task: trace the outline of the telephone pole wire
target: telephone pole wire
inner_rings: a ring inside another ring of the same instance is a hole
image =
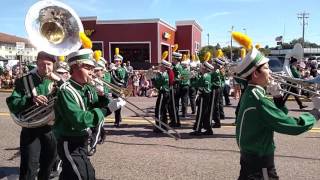
[[[298,13],[297,16],[299,20],[302,20],[302,28],[303,26],[302,33],[302,46],[304,49],[304,40],[305,30],[305,26],[308,24],[306,20],[309,18],[309,13],[304,12],[302,13]]]

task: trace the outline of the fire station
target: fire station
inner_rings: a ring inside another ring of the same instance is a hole
[[[162,51],[168,51],[169,55],[167,60],[171,60],[172,50],[173,45],[178,43],[178,52],[185,54],[193,54],[199,52],[201,45],[201,37],[202,29],[200,25],[194,20],[180,21],[176,21],[176,27],[173,27],[160,19],[147,19],[125,20],[97,20],[96,16],[92,17],[81,17],[82,22],[87,36],[93,41],[93,50],[101,50],[103,55],[107,61],[112,62],[115,48],[120,48],[120,54],[124,57],[124,62],[130,61],[132,66],[136,69],[147,69],[153,65],[157,65],[161,60]]]

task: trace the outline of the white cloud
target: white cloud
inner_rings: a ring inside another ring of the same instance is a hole
[[[233,13],[226,11],[222,11],[224,12],[217,12],[204,17],[204,20],[210,20],[214,18],[219,16],[223,16],[232,14]]]

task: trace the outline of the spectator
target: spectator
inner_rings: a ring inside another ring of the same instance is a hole
[[[133,87],[133,96],[137,96],[138,91],[140,82],[139,78],[139,74],[138,73],[140,72],[136,71],[135,71],[132,77]]]
[[[141,86],[140,91],[140,96],[147,96],[147,91],[149,88],[150,84],[145,75],[142,75],[141,77],[140,84],[140,88]]]

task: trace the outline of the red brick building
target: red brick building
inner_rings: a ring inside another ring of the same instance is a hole
[[[120,54],[124,57],[124,62],[130,61],[132,66],[136,69],[146,69],[153,65],[157,65],[160,61],[162,52],[169,50],[169,60],[171,59],[172,49],[175,43],[179,44],[179,52],[187,54],[188,53],[192,54],[197,52],[201,46],[201,37],[202,27],[194,21],[176,21],[176,27],[171,26],[165,22],[159,19],[148,19],[126,20],[97,20],[97,17],[82,17],[81,19],[86,33],[93,42],[93,49],[95,50],[99,49],[102,50],[104,58],[109,61],[113,59],[114,50],[117,46],[120,50]]]

